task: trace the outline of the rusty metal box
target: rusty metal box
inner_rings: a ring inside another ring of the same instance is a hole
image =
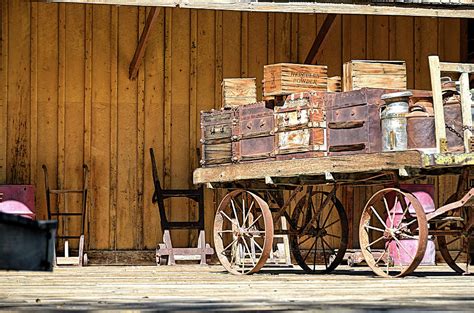
[[[275,107],[275,136],[276,154],[285,154],[315,151],[327,151],[326,128],[326,119],[325,100],[326,92],[313,92],[305,93],[293,94],[287,97],[282,107]]]
[[[202,158],[200,162],[202,166],[216,165],[226,163],[230,163],[232,159],[232,135],[233,129],[238,123],[238,109],[223,109],[221,110],[213,110],[205,112],[201,112],[201,142],[202,146],[201,153]]]
[[[238,109],[220,109],[222,110],[201,111],[201,144],[215,144],[227,142],[230,142],[231,140],[233,128],[238,122]]]
[[[363,153],[372,153],[381,152],[381,142],[380,107],[384,102],[379,98],[386,93],[393,92],[393,90],[366,88],[358,90],[339,93],[328,94],[326,98],[328,137],[328,145],[329,155],[333,155]]]
[[[273,158],[274,154],[274,122],[273,109],[264,102],[257,102],[257,103],[245,105],[239,107],[239,122],[234,125],[232,151],[233,157],[232,162],[242,162],[263,159]]]
[[[277,147],[275,151],[276,154],[281,154],[296,153],[314,151],[327,151],[326,128],[322,127],[318,128],[314,127],[312,128],[307,128],[287,131],[281,132],[277,132],[275,136],[275,140]]]

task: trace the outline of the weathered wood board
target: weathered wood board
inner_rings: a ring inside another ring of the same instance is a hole
[[[45,311],[74,309],[83,311],[96,310],[148,310],[209,312],[214,311],[329,311],[364,311],[368,310],[385,311],[451,311],[456,310],[465,312],[472,311],[474,304],[472,297],[472,287],[474,283],[474,277],[454,275],[447,266],[419,267],[415,273],[416,277],[410,277],[403,279],[386,279],[374,278],[372,272],[366,267],[350,268],[346,266],[339,267],[334,274],[322,275],[304,275],[299,269],[273,270],[265,270],[255,275],[245,277],[230,275],[220,266],[179,265],[158,267],[150,266],[93,266],[82,268],[60,268],[51,273],[13,272],[2,272],[2,283],[0,287],[2,298],[0,309],[9,310],[36,310]]]
[[[46,163],[54,186],[79,183],[80,162],[88,162],[91,169],[89,219],[89,247],[93,249],[154,249],[161,238],[157,209],[151,204],[152,186],[148,148],[155,148],[160,176],[166,188],[189,188],[192,184],[192,171],[199,166],[199,111],[221,107],[221,82],[224,77],[257,77],[257,98],[262,94],[263,65],[282,62],[302,63],[325,16],[318,14],[273,13],[166,9],[160,11],[137,81],[130,82],[127,77],[128,68],[146,16],[143,7],[47,3],[12,0],[2,2],[2,35],[0,81],[0,183],[31,183],[37,186],[36,200],[39,218],[47,217],[41,165]],[[408,88],[430,88],[427,58],[428,54],[439,54],[442,61],[462,62],[462,44],[467,42],[460,19],[397,17],[337,16],[317,63],[328,65],[328,76],[342,76],[342,63],[355,59],[406,60]],[[352,192],[339,192],[342,202],[352,203],[355,218],[372,190],[355,187]],[[206,191],[206,231],[210,239],[214,212],[222,192]],[[437,202],[445,201],[455,189],[454,178],[435,180]],[[174,237],[183,246],[194,239],[186,233]],[[189,202],[170,203],[169,208],[187,207]],[[188,213],[173,212],[173,218],[188,218]]]

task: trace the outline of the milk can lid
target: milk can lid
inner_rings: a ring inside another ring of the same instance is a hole
[[[394,98],[409,97],[413,95],[411,91],[402,91],[400,92],[388,93],[381,96],[381,100],[385,100]]]

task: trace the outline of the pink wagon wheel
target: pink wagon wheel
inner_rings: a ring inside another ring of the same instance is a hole
[[[369,200],[363,210],[359,227],[360,246],[366,262],[377,275],[384,277],[403,277],[413,272],[423,259],[427,245],[428,237],[428,227],[425,213],[421,204],[413,195],[395,188],[386,188],[375,193]]]
[[[259,271],[263,266],[270,255],[274,237],[273,222],[272,215],[267,203],[260,197],[250,192],[243,190],[236,190],[229,193],[224,197],[219,206],[216,213],[214,223],[214,242],[217,255],[219,260],[226,270],[233,274],[240,275],[251,274]]]
[[[474,245],[474,209],[469,206],[463,206],[455,210],[449,211],[447,214],[437,226],[437,230],[442,231],[446,231],[450,235],[437,235],[438,247],[443,258],[452,269],[458,273],[462,274],[468,271],[469,267],[473,263]],[[448,204],[457,201],[457,194],[453,194],[445,203]]]

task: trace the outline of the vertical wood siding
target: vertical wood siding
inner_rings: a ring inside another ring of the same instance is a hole
[[[199,111],[220,107],[221,99],[220,81],[227,77],[257,77],[259,98],[264,64],[276,62],[303,62],[326,15],[229,12],[166,8],[161,11],[150,38],[144,61],[136,81],[128,80],[128,67],[145,21],[147,9],[98,5],[51,4],[12,0],[1,3],[0,142],[0,183],[37,183],[37,206],[39,218],[45,218],[46,212],[41,164],[47,164],[55,188],[73,188],[81,184],[81,166],[85,161],[91,169],[89,212],[89,249],[153,249],[161,238],[158,213],[150,201],[153,190],[148,149],[154,147],[164,187],[187,188],[191,186],[193,169],[199,165]],[[443,61],[461,61],[461,20],[452,19],[371,16],[338,16],[322,50],[320,63],[329,65],[329,75],[341,75],[343,62],[353,59],[402,59],[407,61],[409,88],[430,88],[427,55],[438,54]],[[339,193],[353,220],[357,222],[361,208],[374,189],[344,187]],[[175,200],[166,208],[172,219],[195,218],[196,212],[188,213],[189,201]],[[211,230],[216,204],[223,192],[206,191],[206,229]],[[453,178],[432,180],[438,188],[437,201],[442,202],[454,191]],[[195,234],[185,231],[175,237],[175,245],[184,246],[196,239]],[[68,200],[69,210],[78,209],[79,198]],[[78,230],[78,223],[70,223],[69,231]]]

